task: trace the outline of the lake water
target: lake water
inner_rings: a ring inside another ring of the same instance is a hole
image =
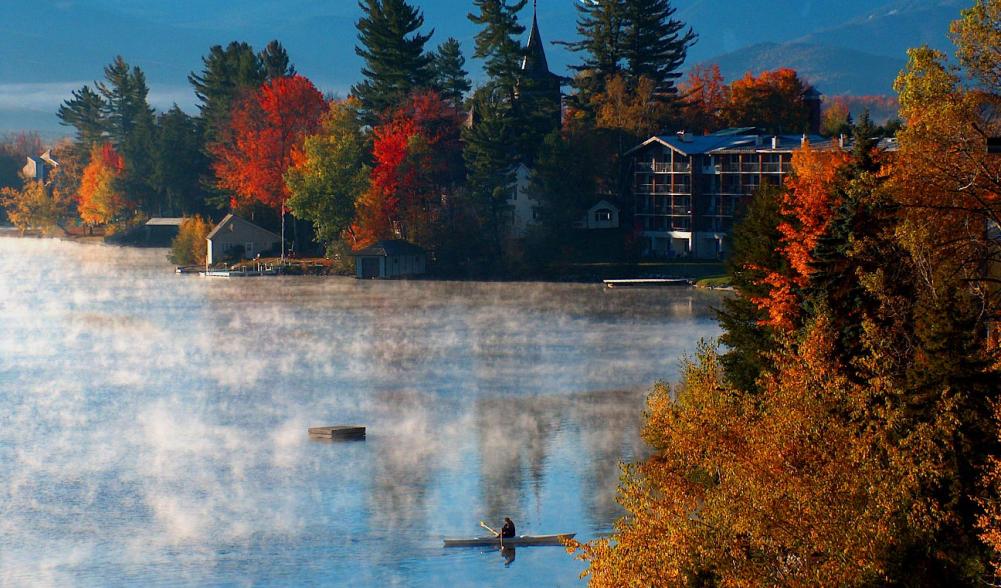
[[[509,563],[495,549],[443,549],[442,537],[480,535],[479,520],[499,526],[505,515],[515,519],[519,533],[575,532],[585,540],[607,533],[621,512],[615,501],[619,462],[643,455],[638,433],[645,393],[656,380],[677,378],[680,358],[703,338],[719,335],[710,307],[720,302],[714,293],[683,289],[605,291],[600,285],[359,281],[343,278],[216,279],[174,275],[163,250],[135,250],[48,240],[0,238],[0,585],[135,585],[574,586],[583,567],[558,547],[519,548]],[[309,440],[306,427],[350,423],[368,425],[367,441],[334,443]]]

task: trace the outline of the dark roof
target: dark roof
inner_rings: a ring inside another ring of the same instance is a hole
[[[525,57],[522,64],[522,71],[538,79],[543,79],[551,75],[549,67],[537,21],[537,15],[533,15],[533,20],[528,43],[526,49]]]
[[[240,217],[238,217],[230,213],[223,218],[207,236],[207,240],[212,240],[227,227],[231,225],[240,225],[252,228],[267,234],[277,240],[281,240],[280,236]]]
[[[424,249],[414,244],[404,240],[383,240],[361,250],[353,252],[352,255],[357,257],[364,256],[388,257],[393,256],[416,255],[423,255],[426,253]]]

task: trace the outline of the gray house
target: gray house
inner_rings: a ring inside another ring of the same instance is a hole
[[[427,270],[427,254],[423,249],[416,245],[404,240],[383,240],[352,254],[355,258],[356,277],[360,279],[386,279],[424,274]]]
[[[210,265],[221,262],[230,257],[238,257],[244,259],[252,259],[257,255],[278,249],[281,241],[280,236],[232,214],[228,214],[207,236],[207,263]]]

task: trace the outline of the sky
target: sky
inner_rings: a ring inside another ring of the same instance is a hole
[[[39,128],[51,135],[67,132],[57,125],[53,112],[72,90],[101,77],[103,67],[119,54],[148,74],[151,104],[161,111],[175,103],[192,112],[196,102],[185,77],[200,66],[200,59],[212,45],[241,39],[259,47],[275,37],[284,43],[299,71],[313,80],[322,91],[344,95],[358,79],[361,60],[354,54],[355,24],[361,11],[353,0],[36,0],[7,12],[0,23],[0,130]],[[919,12],[931,6],[965,4],[962,0],[675,0],[676,16],[694,28],[701,38],[689,53],[689,65],[760,43],[784,43],[826,34],[822,41],[901,60],[911,38],[926,34],[934,42],[944,38],[944,26]],[[434,29],[431,47],[451,36],[459,39],[468,58],[471,54],[476,27],[465,18],[472,6],[471,0],[414,0],[425,16],[425,32]],[[575,39],[575,0],[539,0],[538,17],[553,69],[562,74],[575,57],[551,41]],[[896,17],[875,35],[858,29],[868,21],[889,15]],[[474,81],[482,78],[478,65],[470,62]],[[522,23],[530,24],[531,4],[522,14]],[[934,23],[926,33],[920,30],[921,21]],[[749,66],[742,61],[733,68],[754,67],[753,52]],[[959,9],[951,6],[946,14],[958,14]],[[898,15],[917,14],[911,21]]]

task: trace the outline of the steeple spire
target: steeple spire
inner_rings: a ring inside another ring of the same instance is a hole
[[[550,75],[547,58],[545,53],[544,46],[539,29],[537,17],[537,0],[533,0],[533,20],[528,42],[526,48],[526,54],[522,66],[522,70],[531,75],[537,76]]]

